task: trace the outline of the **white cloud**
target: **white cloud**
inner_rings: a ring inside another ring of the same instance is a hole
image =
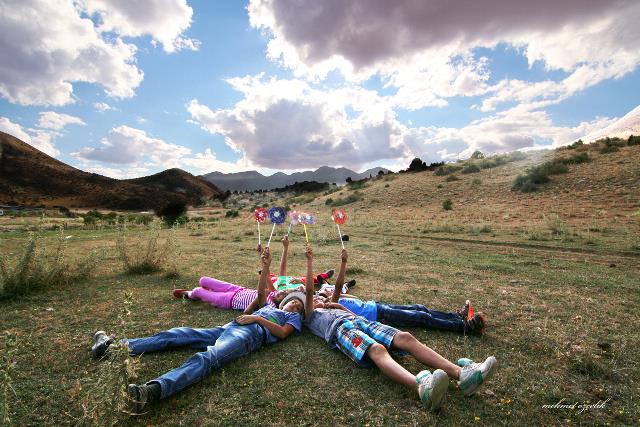
[[[188,148],[166,142],[160,139],[148,136],[144,131],[123,125],[112,129],[107,137],[103,138],[100,142],[101,146],[97,148],[85,147],[72,155],[79,159],[91,160],[109,164],[142,165],[156,165],[165,168],[179,167],[181,158],[191,152]]]
[[[72,102],[73,82],[95,83],[102,86],[108,96],[120,98],[132,97],[144,74],[135,66],[136,45],[124,43],[120,38],[110,40],[102,39],[90,19],[81,17],[71,1],[6,0],[0,4],[0,39],[2,43],[2,55],[6,60],[0,61],[0,95],[13,103],[25,105],[63,105]]]
[[[322,165],[342,165],[356,167],[361,164],[375,160],[394,158],[402,155],[401,128],[388,104],[373,92],[358,88],[344,88],[325,92],[314,89],[303,81],[270,79],[265,81],[261,75],[227,80],[233,87],[243,93],[244,98],[231,109],[212,110],[195,99],[186,106],[193,120],[210,133],[223,135],[228,146],[243,154],[249,162],[261,167],[276,169],[293,169],[318,167]],[[355,117],[350,118],[346,108],[351,108],[356,112]]]
[[[80,0],[84,8],[90,15],[97,15],[100,20],[99,31],[104,32],[115,32],[121,36],[136,37],[147,35],[151,36],[154,42],[159,42],[167,54],[180,50],[198,50],[200,44],[198,40],[183,37],[182,34],[190,27],[193,14],[192,8],[188,6],[186,0],[147,0],[140,2],[125,0]]]
[[[93,105],[96,110],[101,113],[111,110],[115,110],[115,108],[111,107],[109,104],[101,102],[97,102]]]
[[[148,121],[144,118],[139,116],[136,117],[136,122],[139,124],[144,124]]]
[[[60,130],[69,124],[86,125],[84,121],[78,117],[50,111],[39,113],[39,118],[37,126],[41,128],[55,130]]]
[[[320,2],[313,0],[251,0],[248,8],[251,25],[265,31],[269,36],[268,56],[293,70],[296,75],[313,79],[324,78],[330,70],[338,69],[350,81],[359,82],[377,73],[388,86],[398,88],[394,105],[411,109],[446,105],[446,99],[453,96],[481,95],[487,92],[486,81],[490,74],[484,59],[471,56],[472,49],[480,47],[494,48],[501,43],[516,48],[531,64],[540,60],[548,70],[562,70],[570,74],[560,85],[545,81],[543,85],[533,84],[535,92],[546,84],[556,90],[556,95],[541,93],[537,95],[555,103],[605,79],[618,78],[635,69],[640,62],[640,27],[636,24],[640,18],[640,2],[629,0],[618,0],[612,3],[595,0],[538,1],[518,0],[490,0],[460,4],[446,0],[400,0],[392,2],[384,0],[328,0]],[[499,92],[483,105],[483,109],[491,110],[516,89],[513,81],[501,83],[506,92]],[[526,95],[517,95],[528,103]]]
[[[17,138],[52,157],[58,156],[60,153],[55,147],[53,141],[55,134],[43,131],[35,130],[24,130],[21,125],[13,122],[8,118],[0,116],[0,130]]]

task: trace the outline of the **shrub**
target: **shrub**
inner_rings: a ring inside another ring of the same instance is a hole
[[[478,178],[474,178],[472,182],[473,185],[480,185],[482,184],[482,180]]]
[[[481,151],[477,150],[473,152],[470,158],[473,159],[484,159],[485,157],[485,156]]]
[[[49,250],[41,244],[43,237],[40,231],[31,233],[27,242],[16,262],[15,267],[10,267],[6,258],[0,254],[0,298],[13,298],[47,288],[56,288],[86,279],[93,271],[97,265],[98,257],[96,252],[92,252],[83,259],[76,265],[70,264],[66,256],[67,240],[64,235],[64,229],[60,227],[54,250]]]
[[[227,210],[225,214],[225,218],[234,218],[238,217],[239,213],[237,210]]]
[[[476,173],[480,172],[480,167],[473,163],[471,163],[467,165],[461,170],[461,173],[465,174]]]
[[[624,146],[625,142],[619,138],[611,138],[607,137],[607,138],[597,141],[605,144],[600,151],[601,154],[606,154],[619,151],[619,148]]]
[[[360,192],[357,191],[344,198],[334,200],[331,206],[338,207],[336,206],[341,206],[353,203],[363,199],[361,198],[363,198]]]
[[[155,212],[169,228],[179,223],[183,223],[187,222],[186,214],[187,210],[186,204],[182,202],[171,202],[166,205],[160,209]]]
[[[13,372],[16,366],[15,359],[18,353],[18,341],[17,337],[14,333],[4,332],[0,344],[0,425],[11,425],[11,413],[10,402],[16,401],[11,395],[16,395],[13,387]]]
[[[123,265],[124,269],[127,274],[138,275],[150,274],[162,271],[167,260],[172,259],[175,261],[174,252],[176,252],[175,229],[170,230],[168,236],[163,245],[159,245],[160,231],[160,225],[155,221],[148,232],[146,239],[136,238],[137,244],[129,244],[126,224],[122,226],[116,242],[116,246],[119,258]]]
[[[566,165],[571,164],[578,164],[590,162],[592,160],[590,156],[586,152],[582,152],[574,155],[568,158],[561,159],[560,162]]]
[[[334,202],[332,198],[327,198],[325,202],[325,205],[329,206],[330,205]]]
[[[570,150],[575,149],[584,145],[584,142],[581,140],[579,140],[575,142],[565,147],[565,148]]]
[[[453,175],[448,175],[446,179],[444,180],[447,182],[457,181],[460,179],[457,176],[452,174]]]
[[[136,383],[139,359],[129,356],[130,350],[126,341],[115,340],[109,347],[109,351],[98,365],[97,369],[90,379],[85,381],[81,397],[82,418],[80,424],[111,426],[122,424],[126,415],[129,399],[126,391],[128,383]],[[129,325],[133,295],[127,291],[118,316],[117,326],[114,332],[117,337],[126,337],[130,335]]]
[[[350,190],[357,190],[365,188],[367,186],[366,184],[366,180],[360,180],[356,181],[353,181],[347,184],[347,188]]]
[[[450,199],[446,199],[446,200],[442,202],[443,209],[447,211],[451,210],[453,209],[453,205],[451,200]]]
[[[425,162],[423,162],[420,158],[416,157],[411,162],[407,170],[409,172],[418,172],[426,170],[427,166]]]
[[[627,144],[629,146],[631,146],[640,145],[640,136],[631,135],[628,137]]]
[[[436,169],[434,173],[437,176],[444,176],[460,171],[463,167],[463,166],[451,164],[446,164],[448,165],[441,166]]]
[[[540,186],[550,181],[549,176],[568,172],[568,167],[560,160],[556,159],[556,160],[545,162],[540,165],[529,168],[524,175],[519,175],[515,180],[512,187],[512,191],[532,192],[538,190]]]

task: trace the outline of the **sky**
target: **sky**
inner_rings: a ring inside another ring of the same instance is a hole
[[[256,170],[266,174],[316,169],[321,166],[348,167],[358,171],[379,165],[398,171],[417,156],[428,163],[469,157],[477,149],[486,154],[562,146],[607,126],[640,104],[640,2],[633,0],[480,0],[244,0],[142,0],[0,0],[0,130],[15,136],[59,160],[83,170],[118,178],[139,177],[177,166],[194,174]]]

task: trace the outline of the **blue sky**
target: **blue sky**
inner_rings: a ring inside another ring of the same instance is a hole
[[[480,6],[470,1],[465,14],[445,1],[401,0],[394,4],[394,14],[385,1],[324,2],[280,0],[221,1],[151,0],[144,2],[122,2],[106,0],[26,1],[9,0],[0,5],[0,35],[5,43],[2,56],[15,59],[0,65],[0,128],[62,161],[82,169],[118,178],[143,176],[176,166],[198,175],[216,170],[227,172],[255,169],[265,173],[311,169],[324,165],[350,167],[357,170],[379,165],[399,170],[417,155],[427,161],[456,160],[478,149],[487,153],[563,145],[603,129],[638,106],[640,49],[637,45],[640,6],[634,1],[617,1],[614,6],[587,0],[568,0],[560,7],[547,0],[535,7],[524,1],[492,0]]]

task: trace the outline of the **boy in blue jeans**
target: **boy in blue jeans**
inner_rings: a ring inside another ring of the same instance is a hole
[[[465,396],[472,395],[491,374],[496,362],[495,357],[490,356],[482,363],[471,363],[462,367],[455,365],[430,348],[420,342],[411,334],[380,323],[357,316],[338,303],[339,294],[334,293],[331,301],[320,308],[313,308],[313,287],[307,282],[305,324],[312,333],[322,338],[332,347],[337,348],[359,365],[365,367],[373,363],[389,378],[416,391],[426,407],[432,410],[439,408],[445,397],[450,377],[456,380]],[[422,363],[437,368],[434,372],[423,370],[415,376],[399,364],[390,356],[389,350],[409,353]],[[347,252],[343,248],[341,258],[341,268],[335,283],[338,288],[343,283],[347,264]]]
[[[300,332],[302,324],[302,316],[306,302],[302,293],[291,294],[281,302],[278,309],[266,304],[266,292],[271,256],[269,248],[265,248],[261,257],[262,267],[258,290],[259,309],[252,314],[244,314],[224,326],[206,329],[176,328],[161,332],[151,337],[122,340],[127,343],[131,354],[135,355],[182,346],[190,346],[204,350],[195,354],[181,366],[168,372],[157,378],[141,385],[129,384],[127,392],[134,404],[134,411],[139,414],[149,402],[164,399],[203,379],[213,371],[222,367],[233,361],[256,351],[265,343],[270,344],[286,338],[293,332]],[[91,353],[94,358],[102,358],[116,338],[107,336],[103,331],[98,331],[94,336],[94,343]],[[308,246],[306,252],[308,271],[312,271],[312,250]],[[307,282],[313,284],[313,277],[307,276]]]

